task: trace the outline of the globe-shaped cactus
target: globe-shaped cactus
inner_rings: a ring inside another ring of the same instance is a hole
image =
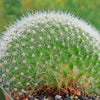
[[[68,86],[73,85],[76,87],[83,88],[89,92],[87,93],[100,93],[100,44],[100,39],[99,32],[94,28],[90,25],[89,25],[85,22],[75,17],[70,14],[59,12],[38,12],[34,14],[28,14],[28,16],[22,18],[13,24],[9,26],[7,30],[4,34],[0,40],[0,85],[2,85],[8,92],[21,91],[27,87],[35,88],[36,86],[40,86],[43,84],[49,85],[47,86],[52,87]]]

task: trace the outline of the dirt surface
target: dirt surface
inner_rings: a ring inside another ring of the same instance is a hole
[[[40,86],[42,87],[32,90],[30,89],[32,88],[26,88],[26,90],[22,92],[18,93],[11,93],[11,95],[14,99],[15,100],[100,100],[100,99],[98,99],[96,94],[92,95],[91,96],[84,93],[84,95],[80,89],[76,89],[73,87],[65,88],[67,87],[52,88],[47,87],[49,86]],[[7,100],[9,100],[8,98]]]

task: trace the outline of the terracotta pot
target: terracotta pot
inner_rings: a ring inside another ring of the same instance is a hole
[[[3,93],[5,98],[5,100],[11,100],[4,91]]]
[[[0,100],[13,100],[13,99],[1,85],[0,88]]]

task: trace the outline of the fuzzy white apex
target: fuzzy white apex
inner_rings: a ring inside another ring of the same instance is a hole
[[[100,32],[96,30],[93,26],[82,20],[76,17],[69,13],[57,12],[53,11],[51,12],[47,11],[49,12],[43,12],[39,11],[34,14],[32,13],[28,13],[27,16],[25,16],[21,17],[21,20],[17,20],[15,23],[10,25],[7,29],[8,30],[2,33],[4,34],[0,39],[0,60],[4,54],[6,50],[7,44],[8,43],[11,41],[11,37],[13,37],[20,33],[21,31],[22,33],[25,26],[29,26],[33,24],[31,23],[35,21],[36,22],[42,21],[38,19],[42,19],[43,22],[46,22],[47,20],[48,19],[43,18],[47,16],[49,19],[50,20],[54,19],[56,21],[60,20],[58,21],[62,22],[60,21],[64,21],[68,20],[68,23],[67,24],[71,25],[69,26],[73,25],[80,28],[86,32],[87,32],[91,35],[89,36],[92,36],[98,40],[97,47],[100,42],[100,36],[99,34]],[[17,33],[15,32],[17,29]]]

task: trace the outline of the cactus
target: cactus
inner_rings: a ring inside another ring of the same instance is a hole
[[[23,90],[27,87],[29,87],[33,88],[38,87],[44,84],[48,85],[49,87],[53,87],[68,86],[72,85],[79,88],[83,88],[85,90],[89,93],[100,93],[100,43],[100,39],[99,32],[92,26],[80,19],[75,17],[72,15],[68,13],[58,12],[38,12],[34,14],[29,13],[27,17],[22,17],[21,20],[17,20],[15,23],[10,25],[4,33],[0,41],[0,84],[9,92],[19,92]]]

